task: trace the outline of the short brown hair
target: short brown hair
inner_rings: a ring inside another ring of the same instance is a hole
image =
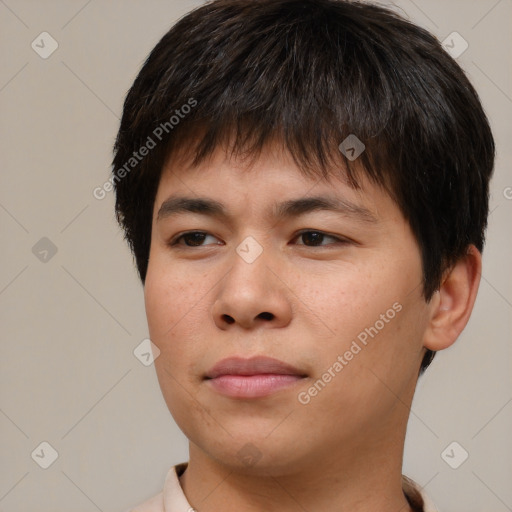
[[[357,172],[363,172],[374,182],[386,188],[410,224],[421,251],[423,270],[423,293],[427,302],[440,286],[443,272],[463,256],[471,243],[482,252],[488,212],[488,189],[494,161],[494,139],[478,95],[458,64],[446,53],[436,38],[389,9],[371,4],[340,0],[212,0],[180,19],[152,50],[126,97],[121,123],[114,150],[113,177],[116,193],[116,214],[134,254],[141,281],[145,281],[151,237],[152,209],[163,165],[172,150],[192,145],[193,135],[202,134],[193,149],[195,165],[212,153],[221,143],[233,137],[233,152],[257,155],[270,140],[280,139],[307,176],[328,176],[336,166],[357,188]],[[338,145],[352,133],[365,144],[365,150],[355,162],[339,151]],[[158,141],[145,157],[127,164],[160,126]],[[421,372],[429,365],[435,353],[428,351],[422,363]],[[125,169],[121,180],[118,170]]]

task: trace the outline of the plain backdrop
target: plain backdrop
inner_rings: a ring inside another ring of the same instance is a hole
[[[112,149],[124,97],[148,52],[179,17],[201,3],[189,0],[88,0],[0,0],[0,118],[1,162],[0,217],[2,244],[0,275],[1,368],[0,393],[0,431],[1,437],[0,512],[52,512],[121,511],[159,492],[169,466],[188,460],[187,440],[177,427],[162,400],[153,366],[144,366],[133,351],[148,336],[142,293],[131,256],[114,218],[113,193],[98,201],[92,192],[109,178]],[[433,32],[442,41],[456,31],[469,47],[457,58],[478,90],[494,131],[498,152],[491,194],[489,225],[481,286],[473,316],[457,343],[439,355],[418,385],[408,428],[404,472],[417,481],[443,512],[504,512],[512,509],[512,348],[511,340],[512,284],[510,276],[512,191],[511,156],[512,70],[512,1],[401,0],[395,5],[413,21]],[[458,464],[467,451],[468,457],[456,470],[446,462],[446,448]]]

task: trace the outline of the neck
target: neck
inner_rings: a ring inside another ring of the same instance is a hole
[[[240,468],[223,465],[210,457],[195,444],[190,443],[190,460],[186,471],[180,478],[180,483],[189,502],[199,512],[212,512],[216,511],[233,512],[243,510],[249,512],[288,512],[320,510],[324,512],[398,512],[412,512],[403,492],[401,471],[405,428],[394,439],[387,434],[373,439],[374,443],[368,444],[368,433],[362,433],[359,442],[351,440],[350,450],[329,448],[325,453],[317,453],[308,459],[293,464],[294,469],[283,470],[279,475],[261,468],[257,473],[250,468]]]

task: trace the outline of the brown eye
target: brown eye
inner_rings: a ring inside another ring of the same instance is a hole
[[[320,231],[308,230],[310,231],[303,231],[297,235],[296,239],[301,239],[305,242],[297,245],[304,245],[310,247],[320,247],[328,245],[333,245],[332,243],[328,244],[321,244],[327,238],[335,241],[335,243],[346,243],[346,241],[334,236],[328,235]]]
[[[205,232],[196,231],[184,233],[178,237],[173,240],[170,244],[171,246],[180,245],[187,247],[201,247],[206,237],[212,236]],[[182,239],[186,243],[184,244],[179,243]]]

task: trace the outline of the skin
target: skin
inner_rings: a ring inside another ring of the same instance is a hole
[[[211,159],[192,169],[186,156],[176,154],[166,163],[155,199],[149,266],[144,289],[150,337],[161,353],[154,363],[162,392],[172,416],[189,440],[189,467],[179,481],[191,505],[200,512],[222,511],[363,511],[410,511],[401,488],[401,472],[406,426],[421,361],[426,349],[439,350],[451,346],[468,321],[478,288],[481,265],[480,253],[471,245],[466,256],[446,274],[441,287],[428,304],[422,295],[422,268],[419,247],[401,211],[385,191],[363,179],[361,190],[354,190],[341,179],[327,181],[303,177],[290,155],[275,145],[266,149],[251,165],[229,156],[219,147]],[[308,377],[267,397],[246,400],[224,397],[211,388],[203,377],[214,364],[228,356],[249,357],[260,354],[280,359],[302,370]],[[318,210],[295,218],[279,220],[266,215],[273,203],[327,193],[370,210],[376,221],[365,221],[353,215]],[[350,347],[353,341],[398,302],[402,309],[360,350],[306,405],[298,400]],[[231,217],[222,220],[195,213],[158,218],[159,207],[170,196],[208,197],[224,203]],[[234,250],[249,236],[257,240],[263,251],[254,262],[248,263]],[[208,233],[203,239],[180,238],[177,245],[169,245],[181,234],[194,229]],[[296,234],[305,229],[327,234],[318,238]],[[252,448],[255,458],[249,461],[239,455]]]

